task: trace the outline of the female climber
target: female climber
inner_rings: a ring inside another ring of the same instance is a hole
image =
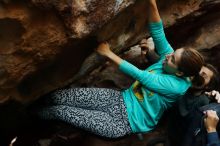
[[[180,97],[185,94],[188,88],[193,84],[199,85],[203,81],[200,81],[199,73],[204,63],[203,57],[201,56],[199,52],[192,48],[179,48],[175,52],[166,39],[161,19],[156,4],[156,0],[147,0],[149,9],[149,30],[155,44],[156,50],[160,57],[159,61],[149,67],[145,70],[141,70],[121,58],[112,52],[108,43],[102,43],[97,47],[96,51],[101,55],[108,58],[117,64],[120,70],[136,80],[128,89],[121,91],[103,88],[73,88],[57,90],[51,94],[45,101],[46,106],[37,110],[37,113],[41,118],[50,120],[55,119],[61,120],[90,132],[104,137],[113,138],[121,137],[128,134],[137,133],[148,132],[155,128],[164,111],[170,107]]]

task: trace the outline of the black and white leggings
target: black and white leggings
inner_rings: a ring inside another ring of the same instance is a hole
[[[132,132],[129,124],[126,109],[122,95],[123,94],[119,91],[103,88],[72,88],[66,89],[58,90],[51,94],[46,100],[46,107],[41,108],[37,113],[41,118],[49,120],[54,119],[63,121],[85,130],[104,137],[113,138],[121,137],[128,134]]]

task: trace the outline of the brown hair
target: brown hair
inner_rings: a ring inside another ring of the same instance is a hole
[[[220,82],[219,73],[217,69],[213,66],[210,64],[205,64],[204,66],[206,67],[213,72],[213,75],[210,80],[208,84],[204,86],[202,85],[198,86],[200,85],[196,86],[194,82],[194,86],[193,86],[187,90],[189,91],[187,92],[191,92],[191,93],[195,92],[202,91],[200,94],[203,92],[207,91],[208,92],[213,91],[211,90],[215,90],[217,89]]]
[[[199,73],[202,67],[205,63],[204,64],[204,59],[202,55],[196,50],[192,48],[182,48],[184,49],[182,55],[178,64],[178,70],[182,72],[183,72],[185,77],[193,77],[192,84],[195,87],[201,87],[204,83],[204,79]]]
[[[188,77],[192,76],[196,76],[200,74],[199,73],[202,67],[205,63],[204,64],[204,59],[202,55],[196,50],[191,48],[182,48],[184,49],[180,60],[178,64],[178,70],[184,73],[184,76]]]

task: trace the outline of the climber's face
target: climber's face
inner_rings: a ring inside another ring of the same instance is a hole
[[[178,63],[180,62],[183,51],[182,47],[181,49],[178,49],[173,53],[166,55],[165,59],[163,63],[163,68],[166,73],[171,74],[177,74],[181,72],[178,70]]]

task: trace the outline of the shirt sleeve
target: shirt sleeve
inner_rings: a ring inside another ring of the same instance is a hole
[[[213,133],[208,133],[207,136],[207,145],[205,146],[220,146],[220,142],[217,132],[211,132]]]
[[[166,96],[173,96],[180,95],[184,94],[187,89],[188,89],[189,85],[184,84],[183,79],[179,79],[178,77],[162,74],[157,74],[151,73],[145,70],[141,70],[124,60],[123,60],[119,66],[119,69],[126,74],[137,80],[145,87],[150,90]]]
[[[153,39],[155,46],[157,52],[160,57],[162,57],[175,51],[173,49],[170,45],[167,40],[165,35],[162,21],[159,22],[149,23],[149,28],[150,34]]]

